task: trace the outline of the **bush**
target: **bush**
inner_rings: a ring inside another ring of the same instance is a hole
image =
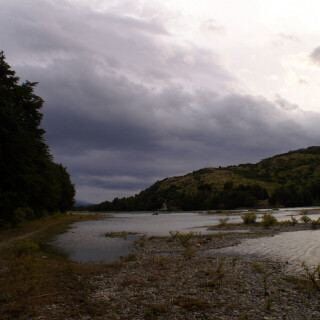
[[[261,223],[263,227],[269,228],[270,226],[274,226],[278,224],[278,222],[276,218],[271,214],[267,213],[264,213],[262,217],[262,219]]]
[[[183,246],[187,248],[188,247],[190,246],[190,240],[194,238],[196,234],[193,232],[191,231],[187,233],[183,233],[177,232],[176,237]]]
[[[14,247],[14,252],[19,256],[26,254],[34,253],[38,251],[39,251],[40,248],[39,248],[38,244],[35,243],[29,240],[21,240],[17,242]]]
[[[257,216],[254,212],[247,212],[243,214],[242,213],[241,217],[243,220],[244,224],[254,224],[256,222]]]
[[[219,227],[222,227],[226,225],[229,220],[229,217],[225,217],[227,218],[219,218],[218,221],[220,222]]]
[[[15,209],[11,217],[11,223],[13,227],[17,226],[25,220],[32,220],[36,218],[34,211],[30,208],[28,207],[20,207],[16,209]]]
[[[318,220],[312,220],[311,223],[311,228],[313,229],[317,229],[317,226],[320,225],[320,218],[316,219]]]
[[[196,253],[194,249],[190,247],[186,247],[184,251],[183,250],[183,255],[186,260],[188,260],[192,258]]]
[[[292,225],[296,225],[298,222],[299,221],[295,218],[293,217],[295,216],[291,215],[291,221]]]
[[[307,213],[303,213],[301,217],[300,218],[301,221],[305,223],[307,223],[311,222],[311,219],[305,214]]]

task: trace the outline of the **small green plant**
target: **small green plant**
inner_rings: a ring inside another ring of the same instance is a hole
[[[218,227],[224,227],[226,225],[230,218],[228,217],[224,218],[219,218],[218,220],[220,224],[219,223]]]
[[[14,248],[14,252],[19,256],[27,254],[31,254],[39,251],[40,249],[38,245],[38,244],[26,239],[16,242]]]
[[[139,240],[138,238],[134,243],[136,245],[142,247],[144,247],[147,239],[147,235],[145,234],[143,234],[139,236]]]
[[[224,264],[225,258],[221,258],[216,269],[214,271],[216,275],[217,279],[217,280],[221,282],[225,274],[224,268]]]
[[[246,224],[254,224],[256,222],[257,216],[254,212],[247,212],[243,214],[242,213],[241,217],[245,225]]]
[[[311,222],[310,216],[309,218],[306,214],[307,213],[303,213],[300,218],[301,221],[305,223],[307,223]]]
[[[174,239],[177,239],[178,235],[180,232],[176,230],[170,230],[169,232],[170,236]]]
[[[266,305],[265,306],[267,311],[270,311],[272,306],[272,300],[271,296],[268,296],[266,299]]]
[[[176,299],[175,298],[174,304],[175,304],[184,309],[191,311],[204,310],[210,307],[209,303],[207,301],[185,296],[181,296]]]
[[[196,235],[195,232],[189,231],[191,232],[184,233],[180,233],[180,232],[177,234],[177,238],[181,244],[182,246],[186,247],[186,248],[190,246],[190,242],[195,236]]]
[[[235,267],[236,263],[238,259],[237,257],[233,257],[232,260],[232,267]]]
[[[291,222],[293,226],[297,224],[298,224],[298,220],[292,215],[291,216]]]
[[[120,232],[109,232],[105,234],[106,237],[117,238],[117,237],[119,238],[128,239],[126,238],[130,235],[134,235],[137,233],[133,232],[122,231]]]
[[[165,313],[166,313],[166,309],[165,305],[161,304],[151,304],[153,305],[148,305],[144,315],[144,317],[146,320],[150,320],[157,319],[157,318]]]
[[[266,273],[266,270],[262,264],[254,261],[253,263],[252,261],[252,266],[255,271],[259,273],[264,274]]]
[[[317,228],[320,224],[320,218],[316,219],[318,220],[312,220],[311,223],[311,228],[313,229],[317,229]]]
[[[268,275],[266,270],[264,266],[260,263],[254,261],[253,263],[252,261],[252,266],[255,271],[263,275],[262,281],[263,279],[264,294],[267,295],[268,295]]]
[[[303,269],[302,278],[303,278],[310,282],[310,283],[314,289],[319,290],[320,290],[320,264],[316,265],[318,266],[311,267],[307,266],[304,260],[301,265],[302,269]]]
[[[186,260],[188,260],[192,258],[195,254],[196,252],[193,248],[189,247],[186,247],[183,252],[183,255]]]
[[[278,222],[277,220],[272,214],[268,213],[264,213],[262,217],[261,224],[263,227],[268,228],[272,226],[274,226],[278,224]]]
[[[32,220],[36,218],[34,211],[31,208],[27,207],[20,207],[16,209],[15,209],[11,217],[11,223],[13,227],[17,226],[25,220]]]

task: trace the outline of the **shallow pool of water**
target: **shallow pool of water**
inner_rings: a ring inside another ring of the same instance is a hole
[[[154,215],[150,212],[146,213],[128,213],[114,214],[113,217],[100,221],[88,221],[75,223],[70,231],[57,237],[53,244],[60,250],[69,255],[71,259],[82,262],[87,262],[91,261],[98,262],[102,261],[107,262],[112,262],[121,256],[125,256],[132,251],[132,247],[133,241],[139,236],[130,236],[126,239],[105,237],[105,233],[110,232],[120,232],[122,231],[133,232],[150,236],[168,236],[170,230],[176,230],[182,232],[196,231],[205,234],[211,234],[219,232],[208,230],[208,226],[213,226],[219,224],[219,218],[229,217],[228,223],[238,223],[242,222],[241,215],[244,211],[234,211],[230,213],[210,214],[191,212],[175,212],[168,214],[164,214]],[[290,219],[290,215],[299,216],[301,209],[281,209],[273,212],[279,221]],[[262,212],[257,212],[258,217],[257,221],[261,220]],[[315,214],[309,217],[316,218],[320,214]],[[242,230],[241,232],[247,232]]]

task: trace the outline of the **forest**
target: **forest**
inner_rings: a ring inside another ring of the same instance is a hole
[[[75,188],[65,167],[61,164],[55,163],[44,138],[45,130],[40,126],[43,116],[40,110],[43,106],[44,102],[41,97],[37,96],[34,91],[37,83],[26,81],[20,84],[20,79],[6,62],[4,52],[0,51],[0,117],[1,121],[0,134],[0,227],[15,226],[25,220],[30,220],[40,218],[48,214],[52,214],[56,212],[64,212],[72,207],[74,203]]]
[[[237,166],[233,166],[214,168],[206,168],[198,170],[183,176],[167,178],[157,182],[134,196],[121,198],[116,198],[112,201],[105,201],[99,204],[88,207],[87,209],[97,211],[145,211],[162,209],[164,202],[169,210],[210,210],[246,208],[311,206],[320,204],[320,147],[310,147],[305,149],[301,149],[265,159],[256,164],[241,164]]]

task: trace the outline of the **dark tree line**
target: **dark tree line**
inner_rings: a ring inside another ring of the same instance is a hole
[[[203,183],[198,184],[196,192],[190,193],[183,192],[173,185],[166,189],[160,189],[161,181],[158,181],[150,187],[135,196],[122,198],[121,199],[115,198],[112,202],[106,201],[88,208],[91,210],[98,211],[142,211],[159,210],[165,202],[170,210],[201,210],[224,209],[234,209],[242,207],[257,207],[258,201],[268,199],[268,193],[266,189],[257,184],[249,185],[242,185],[234,186],[231,181],[226,183],[223,190],[214,190],[211,185]]]
[[[25,219],[33,219],[57,211],[64,211],[73,207],[75,190],[68,173],[63,165],[54,163],[44,138],[45,131],[40,127],[43,115],[39,111],[45,102],[33,92],[37,83],[27,81],[19,85],[19,78],[6,62],[4,53],[0,51],[0,119],[1,123],[0,130],[0,226],[9,223],[14,225]]]

